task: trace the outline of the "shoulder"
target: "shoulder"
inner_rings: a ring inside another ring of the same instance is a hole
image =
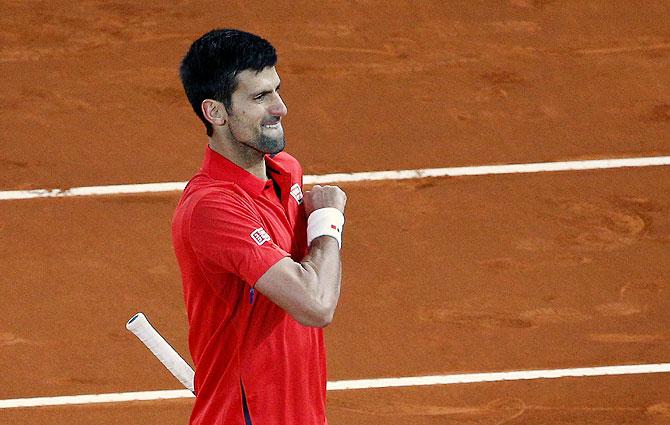
[[[248,195],[238,186],[231,182],[218,181],[200,176],[195,176],[188,184],[184,190],[178,207],[193,210],[212,209],[216,210],[220,209],[240,207],[248,204]]]
[[[234,208],[247,205],[250,201],[249,195],[236,184],[228,182],[216,182],[218,183],[200,188],[195,194],[195,203],[194,208]]]
[[[257,227],[259,216],[251,198],[236,185],[231,183],[224,185],[218,185],[199,190],[192,199],[188,208],[189,221],[191,229],[199,230],[199,233],[210,234],[228,232],[241,226],[245,229],[250,226]]]

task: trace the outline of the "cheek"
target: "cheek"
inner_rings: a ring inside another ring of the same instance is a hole
[[[230,117],[231,119],[231,124],[236,126],[237,127],[244,127],[244,126],[249,124],[249,120],[248,111],[244,110],[238,110]]]
[[[239,111],[234,116],[230,117],[229,126],[231,132],[238,138],[242,140],[247,140],[256,136],[260,131],[260,119],[250,115],[249,111]]]
[[[236,112],[236,117],[239,124],[253,125],[259,123],[262,119],[264,115],[263,111],[255,109],[249,108],[251,109],[242,109]]]

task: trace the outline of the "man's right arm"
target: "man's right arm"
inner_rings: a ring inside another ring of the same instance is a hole
[[[297,321],[306,326],[325,327],[332,321],[339,297],[341,278],[341,267],[339,245],[336,239],[330,236],[315,237],[310,246],[308,254],[299,263],[288,257],[281,259],[259,278],[255,285],[256,289],[277,305],[286,311]],[[343,213],[346,202],[346,194],[335,186],[314,186],[311,191],[304,193],[305,207],[308,217],[313,211],[323,208],[335,208]]]

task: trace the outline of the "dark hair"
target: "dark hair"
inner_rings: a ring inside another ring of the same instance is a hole
[[[264,68],[275,66],[277,61],[276,50],[267,40],[250,33],[233,29],[215,29],[198,38],[191,46],[181,62],[180,71],[181,80],[187,97],[194,111],[203,122],[210,137],[213,132],[212,125],[204,118],[201,108],[202,100],[211,99],[222,102],[227,110],[231,105],[231,97],[237,86],[237,74],[248,69],[261,72]]]

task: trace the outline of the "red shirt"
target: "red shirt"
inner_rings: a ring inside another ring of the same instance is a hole
[[[208,147],[202,167],[185,188],[173,218],[172,227],[173,242],[182,275],[185,302],[189,323],[189,347],[195,366],[195,390],[197,394],[190,425],[244,425],[241,390],[243,384],[253,425],[325,425],[326,373],[325,349],[322,329],[302,326],[287,313],[253,288],[257,280],[272,266],[287,255],[299,262],[306,253],[306,221],[302,198],[302,171],[298,162],[285,152],[265,159],[270,180],[264,181],[240,168]]]

